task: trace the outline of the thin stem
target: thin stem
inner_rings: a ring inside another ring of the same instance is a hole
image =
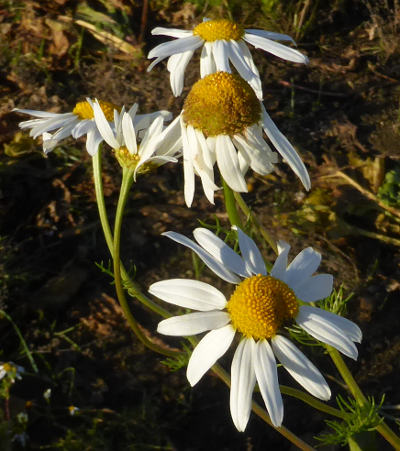
[[[241,220],[237,209],[233,190],[229,187],[224,179],[222,179],[224,194],[225,205],[226,209],[231,225],[235,225],[243,229]]]
[[[131,328],[140,341],[148,348],[156,352],[169,356],[173,356],[177,354],[177,352],[163,348],[152,342],[144,335],[131,312],[127,301],[122,283],[120,259],[120,248],[121,230],[123,215],[130,188],[131,188],[133,181],[133,170],[129,169],[123,168],[123,173],[119,199],[118,201],[114,229],[114,249],[113,253],[114,269],[114,280],[118,299],[127,320]]]
[[[258,221],[254,214],[251,211],[243,199],[240,193],[235,192],[234,195],[237,204],[244,214],[249,218],[250,218],[254,226],[262,236],[264,239],[271,247],[276,254],[278,254],[278,251],[276,241],[262,225]]]
[[[351,393],[358,403],[361,406],[365,405],[368,401],[362,392],[350,371],[341,356],[337,350],[328,345],[325,345],[328,352],[343,379],[346,383]],[[400,449],[400,439],[391,429],[386,423],[383,422],[377,426],[376,430],[396,449]]]
[[[113,258],[114,249],[113,238],[107,214],[103,192],[102,173],[102,160],[101,147],[100,145],[98,151],[92,159],[95,190],[96,198],[100,220],[104,236],[110,253]],[[165,318],[172,316],[168,311],[154,302],[142,293],[140,288],[137,283],[130,278],[122,263],[120,263],[121,274],[124,286],[126,287],[130,295],[137,298],[145,307]]]

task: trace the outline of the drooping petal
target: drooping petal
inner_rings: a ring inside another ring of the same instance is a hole
[[[114,149],[119,149],[121,144],[117,141],[112,130],[110,125],[97,101],[93,105],[94,118],[98,129],[101,135],[108,145]]]
[[[103,139],[99,132],[96,128],[92,128],[94,129],[88,131],[87,136],[86,144],[86,148],[89,154],[89,155],[93,156],[97,153],[98,149],[99,146]]]
[[[148,55],[148,59],[156,57],[161,57],[165,58],[178,53],[182,53],[191,50],[193,51],[200,47],[203,43],[203,41],[200,37],[196,36],[190,36],[182,38],[173,41],[163,43],[157,46],[150,51]]]
[[[268,137],[290,167],[300,179],[306,190],[311,189],[311,184],[308,172],[303,162],[293,147],[284,135],[279,130],[266,111],[264,106],[261,104],[263,115],[263,128]]]
[[[282,398],[279,385],[277,370],[277,366],[273,352],[267,340],[259,340],[256,344],[255,348],[254,365],[257,382],[272,423],[277,427],[281,426],[284,412]]]
[[[208,75],[213,73],[217,71],[213,57],[212,47],[212,43],[208,42],[205,42],[205,43],[202,50],[200,61],[200,74],[201,78],[203,78]]]
[[[290,41],[294,44],[296,44],[292,37],[288,35],[283,34],[264,30],[258,29],[246,29],[245,31],[248,33],[259,36],[269,39],[275,40]]]
[[[164,35],[169,36],[175,38],[182,38],[187,37],[193,35],[193,32],[190,30],[183,30],[174,28],[156,27],[151,31],[152,36],[153,35]]]
[[[243,432],[247,425],[250,416],[252,399],[252,394],[256,379],[254,367],[254,350],[255,344],[254,340],[245,338],[239,344],[233,358],[231,369],[230,407],[232,419],[238,431]]]
[[[228,43],[224,40],[217,40],[212,43],[212,50],[215,63],[217,71],[222,71],[226,72],[231,73],[229,62],[228,53]]]
[[[264,37],[255,34],[249,33],[245,33],[243,39],[251,44],[256,48],[260,48],[281,58],[286,60],[298,63],[302,63],[304,64],[308,63],[308,58],[299,51],[286,46]]]
[[[323,400],[329,400],[331,393],[329,386],[320,372],[315,366],[296,346],[283,336],[276,335],[275,337],[271,339],[272,348],[275,355],[292,377],[314,396]]]
[[[358,351],[353,342],[343,333],[342,329],[338,327],[337,323],[317,315],[318,314],[310,315],[310,310],[304,310],[302,305],[295,319],[298,325],[315,338],[335,348],[345,355],[355,360],[357,359]]]
[[[184,125],[183,121],[182,113],[180,117],[182,138],[183,154],[184,181],[184,196],[186,205],[190,208],[192,204],[194,196],[195,188],[195,176],[194,172],[192,150],[188,140],[187,132],[185,124]]]
[[[255,274],[259,274],[266,275],[267,273],[264,261],[260,252],[255,242],[237,226],[232,226],[232,229],[236,230],[238,234],[240,250],[248,272],[248,275]]]
[[[247,185],[241,172],[236,151],[230,137],[227,135],[218,135],[216,138],[216,154],[218,166],[222,176],[231,189],[237,192],[247,192]]]
[[[302,306],[301,308],[303,316],[306,315],[314,321],[329,322],[334,325],[344,333],[351,340],[356,342],[361,343],[362,337],[362,332],[358,325],[352,321],[346,318],[328,311],[322,309],[309,306]]]
[[[209,253],[222,264],[235,273],[244,277],[248,277],[250,274],[246,271],[246,266],[242,258],[221,239],[208,229],[204,228],[197,228],[192,232],[197,242]]]
[[[186,375],[191,386],[194,386],[201,378],[216,362],[227,351],[231,344],[235,334],[234,330],[230,324],[225,326],[211,331],[202,338],[194,350],[189,360]]]
[[[205,264],[216,274],[222,279],[230,283],[234,283],[235,284],[240,282],[240,278],[239,278],[232,272],[201,247],[185,236],[178,233],[172,232],[166,232],[161,235],[166,236],[171,239],[179,243],[184,245],[189,248],[196,253]]]
[[[169,59],[167,67],[170,72],[170,82],[172,91],[175,97],[179,96],[182,92],[184,84],[184,74],[187,66],[189,62],[193,55],[194,51],[189,49],[188,51],[178,54],[172,55]]]
[[[188,279],[170,279],[154,283],[150,286],[148,291],[153,295],[171,304],[200,311],[222,310],[226,304],[226,298],[218,289],[206,283],[200,281]]]
[[[330,295],[332,291],[333,283],[333,276],[329,274],[319,274],[305,279],[303,279],[303,283],[297,284],[294,290],[297,297],[304,302],[314,302],[318,300],[324,299]]]
[[[197,312],[179,316],[172,317],[161,321],[158,325],[157,331],[162,334],[173,336],[189,336],[198,334],[209,330],[218,329],[226,325],[230,322],[230,318],[229,314],[218,310],[218,311]]]

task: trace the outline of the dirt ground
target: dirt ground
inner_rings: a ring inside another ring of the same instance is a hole
[[[399,264],[400,260],[400,43],[400,7],[397,1],[333,0],[325,2],[289,1],[268,10],[268,2],[203,2],[103,0],[0,1],[0,309],[10,316],[0,319],[0,361],[12,361],[26,368],[23,378],[12,387],[9,405],[5,402],[0,427],[0,450],[105,450],[237,450],[292,449],[290,444],[253,414],[245,433],[236,432],[229,414],[229,390],[211,374],[191,389],[182,370],[171,372],[159,356],[141,347],[129,329],[116,299],[107,269],[109,257],[99,223],[93,188],[91,161],[82,142],[66,141],[45,158],[39,142],[20,132],[17,123],[26,118],[11,111],[15,107],[66,113],[87,96],[129,106],[138,101],[142,113],[166,108],[177,115],[192,84],[199,78],[198,51],[187,69],[183,96],[173,98],[164,62],[147,74],[147,51],[164,40],[149,33],[155,25],[190,29],[204,17],[232,17],[249,28],[259,27],[294,35],[300,50],[308,55],[311,64],[302,67],[257,51],[252,51],[263,81],[264,104],[278,126],[301,153],[312,178],[312,189],[308,194],[283,162],[269,177],[248,173],[249,193],[243,197],[272,236],[290,241],[294,253],[310,245],[323,254],[321,270],[335,275],[335,286],[351,296],[347,315],[359,324],[364,334],[358,362],[346,362],[364,392],[379,401],[386,394],[383,413],[396,431],[396,405],[400,404]],[[123,229],[122,260],[136,267],[137,279],[144,289],[159,279],[194,276],[190,254],[159,235],[170,229],[189,235],[199,220],[229,226],[221,192],[217,193],[215,207],[208,203],[198,185],[192,209],[184,204],[182,166],[168,165],[142,179],[130,196]],[[313,445],[315,436],[328,430],[322,415],[301,402],[285,395],[285,425]],[[103,176],[107,207],[113,219],[119,190],[120,169],[112,154],[105,155]],[[326,376],[335,394],[345,394],[334,367],[319,348],[306,351]],[[157,319],[133,301],[135,311],[147,334],[155,335]],[[16,330],[22,335],[38,369],[34,370]],[[11,439],[23,431],[27,434],[26,447]],[[295,383],[281,371],[280,383],[291,386]],[[166,344],[179,346],[181,340],[165,339]],[[18,416],[22,411],[28,415],[27,425]],[[231,354],[221,361],[229,369]],[[207,272],[202,280],[216,282]],[[273,260],[272,251],[266,248],[265,255]],[[377,449],[389,449],[379,441]],[[50,399],[42,396],[50,388]],[[73,416],[71,406],[80,408]]]

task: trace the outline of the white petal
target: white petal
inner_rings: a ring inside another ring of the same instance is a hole
[[[212,43],[210,42],[205,42],[205,43],[202,50],[200,61],[200,72],[201,78],[203,78],[208,75],[213,73],[217,71],[213,57],[212,48]]]
[[[270,173],[275,168],[273,163],[277,161],[277,157],[276,153],[272,152],[271,150],[265,141],[261,147],[240,135],[234,135],[233,140],[235,145],[240,151],[242,155],[247,160],[248,160],[251,167],[254,171],[261,175],[265,175]]]
[[[211,255],[198,245],[188,238],[178,233],[172,232],[166,232],[162,234],[175,241],[179,243],[184,245],[194,251],[207,266],[217,275],[222,279],[228,282],[236,284],[240,282],[240,278],[239,278],[227,268],[219,262]]]
[[[98,129],[101,135],[108,145],[114,149],[119,149],[120,143],[116,139],[110,125],[105,116],[99,104],[96,101],[93,105],[94,118]]]
[[[283,281],[287,268],[288,254],[290,250],[290,246],[286,242],[282,241],[278,241],[278,249],[279,254],[271,270],[271,276],[279,279]],[[280,243],[280,249],[279,247]]]
[[[168,57],[175,54],[180,53],[186,52],[188,50],[194,51],[203,44],[203,40],[197,36],[190,36],[181,38],[174,41],[163,43],[157,46],[150,51],[148,55],[149,59],[156,57]]]
[[[223,265],[235,273],[244,277],[248,277],[250,274],[246,271],[246,267],[242,258],[221,239],[208,229],[204,228],[197,228],[192,232],[197,242],[209,253]]]
[[[89,154],[89,155],[93,156],[97,153],[99,145],[102,141],[102,137],[97,129],[88,130],[86,144],[86,148]]]
[[[228,51],[228,43],[224,40],[217,40],[212,43],[212,51],[217,71],[222,71],[230,73],[231,71],[229,64]]]
[[[358,326],[353,322],[344,317],[322,309],[309,306],[301,306],[302,314],[306,314],[312,319],[316,321],[327,321],[335,325],[339,329],[341,329],[344,334],[353,341],[361,343],[362,337],[362,332]]]
[[[158,332],[165,335],[176,336],[189,336],[198,334],[209,330],[218,329],[226,325],[230,322],[230,317],[228,313],[219,311],[209,311],[207,312],[198,312],[169,318],[160,322],[157,329]]]
[[[330,345],[352,359],[356,360],[358,356],[358,350],[352,341],[343,333],[342,329],[337,326],[337,324],[320,316],[310,315],[308,310],[303,310],[303,306],[301,306],[298,314],[295,320],[304,330],[318,340]]]
[[[55,113],[37,110],[15,108],[11,110],[14,112],[25,114],[36,117],[41,118],[48,118],[63,117],[67,118],[72,115],[76,116],[72,113],[65,113],[59,114],[61,113]]]
[[[290,41],[294,44],[296,44],[292,37],[288,35],[258,29],[246,29],[245,31],[248,33],[260,36],[269,39],[275,40]]]
[[[187,66],[190,60],[193,55],[193,50],[189,50],[179,54],[174,55],[169,58],[168,65],[167,67],[170,72],[170,82],[172,91],[175,97],[179,96],[182,92],[184,84],[184,74]]]
[[[243,39],[251,44],[256,48],[260,48],[265,51],[266,51],[286,60],[298,63],[302,63],[304,64],[308,63],[308,58],[297,50],[291,48],[279,43],[273,41],[267,38],[253,34],[245,33]]]
[[[237,226],[233,226],[232,229],[236,230],[238,234],[240,250],[248,271],[249,275],[254,274],[259,274],[266,275],[267,273],[264,261],[260,252],[255,242],[248,236],[239,228]]]
[[[201,378],[228,349],[231,344],[235,334],[234,330],[230,324],[210,332],[202,338],[194,350],[189,361],[186,375],[191,386],[194,386]]]
[[[328,400],[331,395],[330,389],[324,378],[317,368],[312,363],[296,346],[283,336],[276,335],[271,341],[272,347],[275,355],[292,377],[314,396],[323,400]]]
[[[259,387],[262,396],[271,420],[274,426],[279,427],[282,425],[284,411],[282,397],[280,391],[277,370],[277,366],[273,352],[267,340],[259,340],[255,348],[254,365],[256,377]]]
[[[127,113],[124,113],[122,120],[122,130],[124,141],[131,155],[135,155],[138,151],[137,146],[136,135],[131,116]]]
[[[319,274],[308,278],[304,278],[302,283],[298,284],[294,290],[297,297],[304,302],[314,302],[318,300],[324,299],[330,295],[332,291],[333,283],[333,276],[329,274]]]
[[[151,32],[152,35],[164,35],[176,38],[181,38],[193,35],[193,32],[190,30],[183,30],[174,28],[156,27]]]
[[[184,195],[186,206],[190,207],[193,201],[195,189],[195,177],[193,163],[192,150],[190,145],[188,141],[186,126],[184,125],[182,115],[180,117],[182,138],[183,154],[184,181]]]
[[[264,106],[261,104],[263,115],[263,127],[265,132],[271,141],[287,163],[300,179],[306,190],[311,189],[311,184],[308,172],[301,159],[294,148],[283,134],[279,130],[266,111]]]
[[[231,369],[230,407],[232,419],[238,431],[243,432],[247,425],[250,416],[252,400],[252,394],[256,380],[253,360],[255,343],[251,337],[250,339],[244,338],[239,344],[233,358]]]
[[[282,280],[288,284],[292,289],[295,289],[303,283],[304,279],[308,279],[318,268],[321,261],[321,255],[312,248],[308,247],[300,252],[293,260],[288,267],[284,276]]]
[[[226,303],[225,296],[218,290],[214,287],[210,285],[200,281],[188,279],[170,279],[154,283],[150,286],[148,291],[153,295],[167,302],[181,307],[188,308],[200,311],[221,310],[225,307]]]
[[[149,72],[160,62],[166,58],[166,56],[164,57],[159,57],[152,61],[151,63],[147,68],[147,72]]]
[[[238,158],[236,151],[230,137],[226,135],[218,135],[216,138],[216,154],[218,166],[222,176],[231,189],[237,192],[247,192],[247,186],[240,169]]]

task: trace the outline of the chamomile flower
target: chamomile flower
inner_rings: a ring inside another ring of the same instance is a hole
[[[306,189],[310,189],[310,177],[300,157],[284,135],[279,130],[247,82],[237,75],[225,72],[216,72],[201,79],[194,84],[185,101],[180,118],[182,134],[184,173],[184,192],[186,204],[190,207],[193,200],[195,188],[195,175],[200,176],[204,192],[210,202],[214,204],[214,191],[218,189],[214,182],[214,164],[216,163],[222,176],[231,189],[237,192],[247,192],[247,187],[244,176],[249,167],[263,176],[271,172],[278,161],[277,153],[273,152],[263,137],[263,130],[276,149],[300,179]]]
[[[12,362],[7,362],[0,364],[0,381],[4,378],[8,378],[11,383],[15,383],[15,379],[22,379],[22,375],[25,371],[24,367],[23,367]]]
[[[30,134],[34,139],[41,135],[43,139],[43,149],[46,154],[53,150],[58,144],[62,140],[71,136],[76,139],[85,135],[87,136],[86,147],[88,152],[92,157],[97,151],[99,145],[103,140],[98,130],[94,120],[92,104],[92,100],[87,97],[86,101],[78,102],[70,113],[65,113],[61,114],[35,110],[25,109],[14,109],[13,111],[29,115],[37,118],[18,123],[22,130],[30,129]],[[99,103],[104,114],[108,121],[112,122],[114,117],[114,110],[119,108],[115,105],[108,102],[100,101]],[[54,133],[48,133],[55,131]]]
[[[114,151],[121,166],[134,169],[134,178],[139,173],[143,173],[168,162],[176,162],[181,150],[181,137],[178,117],[168,127],[164,127],[164,119],[170,119],[170,113],[162,111],[145,115],[135,115],[139,105],[135,104],[127,113],[123,108],[119,114],[117,110],[114,111],[114,122],[112,126],[107,119],[99,102],[93,103],[94,120],[101,136],[104,140]],[[142,138],[139,144],[137,139]]]
[[[148,58],[156,58],[147,69],[150,70],[163,59],[169,58],[167,67],[170,73],[170,83],[174,95],[179,96],[182,92],[184,80],[184,73],[188,63],[196,49],[202,47],[200,66],[201,78],[217,71],[231,72],[230,61],[238,72],[254,89],[258,98],[262,101],[262,90],[260,76],[245,41],[254,46],[286,60],[298,63],[308,63],[308,58],[298,51],[276,42],[277,40],[294,42],[291,36],[257,29],[244,29],[241,25],[226,19],[211,20],[205,19],[192,30],[169,29],[161,27],[157,27],[151,31],[153,35],[164,35],[179,39],[161,44],[150,51]]]
[[[309,247],[300,252],[288,266],[288,254],[290,247],[286,242],[279,242],[280,252],[269,274],[261,254],[253,240],[237,228],[241,257],[207,228],[196,228],[193,233],[197,243],[178,233],[168,231],[164,235],[194,251],[205,264],[223,280],[235,286],[229,298],[213,286],[197,280],[175,279],[160,281],[150,286],[149,292],[167,302],[183,308],[198,310],[198,312],[171,317],[158,323],[158,332],[166,335],[177,336],[189,336],[209,331],[195,347],[188,363],[187,376],[189,382],[193,387],[202,377],[227,351],[236,336],[239,340],[231,365],[230,409],[234,424],[239,431],[244,431],[249,420],[253,391],[256,381],[273,424],[278,427],[283,423],[283,405],[278,380],[276,358],[296,381],[317,398],[328,400],[331,394],[328,384],[318,369],[284,334],[284,325],[294,322],[316,339],[332,346],[350,358],[357,359],[357,349],[353,342],[361,342],[362,335],[358,326],[346,318],[307,304],[325,298],[332,292],[333,276],[326,274],[313,275],[321,262],[321,255]]]

